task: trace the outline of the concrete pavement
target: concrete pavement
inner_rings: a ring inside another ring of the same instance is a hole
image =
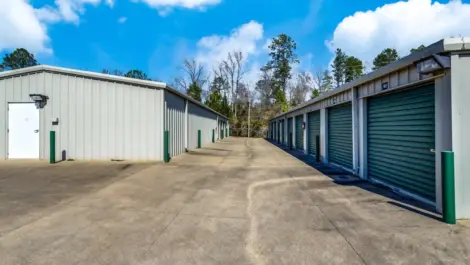
[[[469,264],[470,230],[465,222],[451,227],[433,218],[433,214],[407,203],[381,189],[366,183],[341,185],[273,145],[261,139],[227,138],[222,142],[173,158],[169,164],[152,166],[71,200],[65,200],[43,217],[3,234],[0,238],[0,264],[227,264]]]

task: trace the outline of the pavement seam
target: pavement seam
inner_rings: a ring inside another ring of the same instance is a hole
[[[138,171],[128,174],[130,175],[115,178],[106,182],[103,186],[91,191],[90,193],[82,194],[81,195],[66,199],[58,204],[47,209],[49,212],[45,214],[40,216],[36,219],[33,220],[13,229],[13,230],[7,232],[7,233],[0,236],[0,240],[12,233],[16,231],[32,224],[55,214],[66,207],[77,207],[79,206],[69,204],[96,193],[105,188],[117,182],[128,178],[134,175],[155,165],[151,165]],[[117,173],[125,175],[126,173],[121,172]]]
[[[140,259],[136,261],[135,265],[139,264],[145,257],[153,246],[157,243],[162,236],[168,229],[170,226],[174,221],[180,214],[184,207],[183,207],[178,214],[176,214],[173,218],[165,227],[162,231],[153,242],[149,245],[147,249],[142,255]]]
[[[324,212],[321,206],[316,206],[312,199],[309,195],[301,186],[298,180],[292,176],[288,173],[287,173],[290,178],[294,179],[300,191],[305,194],[315,207],[317,207],[320,212],[328,221],[341,236],[347,243],[360,259],[361,260],[363,264],[367,265],[366,261],[364,259],[352,244],[340,230]]]
[[[201,189],[202,188],[200,188],[196,190],[190,198],[180,210],[168,224],[163,230],[157,237],[149,246],[145,252],[141,256],[140,260],[136,261],[135,265],[139,264],[145,257],[149,252],[152,247],[159,241],[163,234],[167,231],[170,226],[178,216],[182,215],[186,215],[191,216],[190,214],[181,214],[184,209],[190,201],[192,201],[197,194]],[[217,166],[219,169],[221,164],[225,161],[229,154],[226,154],[224,158]],[[208,177],[209,176],[205,176],[204,180],[206,181]],[[203,215],[202,215],[201,217],[207,217]],[[206,216],[210,218],[212,217]],[[196,215],[191,215],[194,216]]]
[[[314,206],[318,208],[320,212],[328,221],[341,236],[347,243],[360,259],[361,260],[363,264],[367,265],[366,261],[364,259],[358,252],[354,247],[339,229],[323,211],[321,207],[320,206],[316,206],[315,204],[309,195],[301,186],[298,180],[291,175],[287,171],[287,175],[294,180],[297,185],[297,186],[302,193],[304,193]],[[275,152],[276,156],[276,158],[280,163],[278,155],[277,157],[277,152]],[[296,159],[299,161],[301,160]]]

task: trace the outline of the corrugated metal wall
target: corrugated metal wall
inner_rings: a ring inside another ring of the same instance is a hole
[[[219,131],[222,129],[222,122],[219,118],[220,126],[217,126],[217,114],[214,113],[191,102],[189,102],[188,111],[188,148],[193,149],[197,148],[198,134],[198,130],[201,130],[202,136],[202,140],[201,138],[202,145],[209,144],[212,140],[212,130],[218,127]]]
[[[5,159],[7,155],[8,102],[32,102],[28,94],[37,93],[47,95],[49,99],[45,108],[40,110],[40,158],[45,159],[49,158],[49,130],[56,130],[56,158],[61,159],[63,149],[68,158],[87,160],[95,159],[100,160],[118,159],[135,160],[162,160],[163,149],[162,145],[163,133],[162,90],[157,90],[125,84],[55,73],[43,72],[27,75],[0,79],[0,159]],[[59,118],[59,125],[53,127],[51,122],[53,118]]]
[[[166,91],[164,92],[165,98],[165,130],[169,130],[169,148],[170,156],[172,157],[176,156],[185,152],[185,138],[184,140],[185,134],[184,135],[185,125],[185,99],[178,96],[170,92]]]

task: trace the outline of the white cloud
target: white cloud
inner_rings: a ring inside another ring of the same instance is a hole
[[[443,4],[429,0],[410,0],[406,2],[399,2],[382,6],[373,11],[357,12],[354,15],[347,17],[336,27],[332,40],[326,42],[327,46],[332,50],[336,48],[341,48],[348,54],[369,62],[379,53],[385,48],[390,47],[397,49],[401,56],[407,55],[410,49],[422,44],[427,45],[446,37],[464,35],[470,35],[470,4],[464,4],[460,0],[456,0]]]
[[[45,6],[34,10],[36,14],[36,16],[40,21],[50,23],[56,23],[62,20],[62,17],[58,10],[48,5]]]
[[[52,51],[47,45],[49,38],[47,34],[47,28],[48,24],[62,22],[66,22],[78,24],[80,20],[80,16],[85,12],[85,5],[99,5],[103,0],[55,0],[55,6],[46,5],[36,9],[32,7],[29,0],[10,0],[6,1],[0,0],[0,51],[8,49],[13,49],[21,47],[25,48],[32,52],[41,52],[52,53]],[[111,7],[115,0],[105,0]]]
[[[145,3],[151,7],[156,8],[161,16],[165,16],[169,14],[173,8],[180,7],[190,9],[195,9],[204,10],[206,7],[219,4],[223,0],[131,0],[137,2],[141,2]]]
[[[52,50],[46,46],[49,40],[45,27],[38,18],[39,16],[28,2],[27,0],[11,0],[7,1],[0,1],[0,51],[7,49],[12,49],[22,47],[27,49],[32,52],[52,52]],[[46,10],[42,14],[44,19],[48,17]],[[51,15],[48,19],[52,19]]]
[[[106,0],[106,4],[112,8],[113,6],[114,8],[114,0]]]
[[[81,21],[80,20],[79,16],[85,13],[85,5],[87,4],[96,5],[100,4],[101,0],[56,0],[55,3],[56,3],[58,12],[60,13],[64,21],[73,23],[77,24]]]
[[[121,17],[118,19],[118,23],[122,23],[121,24],[126,22],[127,21],[127,17]]]
[[[245,58],[249,59],[250,56],[257,55],[260,51],[261,47],[259,42],[263,39],[263,25],[255,21],[250,21],[250,22],[242,25],[234,30],[227,36],[214,35],[201,38],[197,43],[198,51],[196,55],[196,60],[207,65],[211,68],[217,65],[221,61],[227,58],[229,52],[239,51],[243,53]]]

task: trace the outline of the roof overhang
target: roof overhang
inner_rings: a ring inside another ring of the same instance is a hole
[[[270,120],[273,120],[310,105],[357,86],[399,70],[415,63],[421,61],[434,55],[463,51],[470,51],[470,37],[462,37],[460,38],[447,38],[439,41],[427,47],[420,51],[415,52],[377,70],[362,76],[348,83],[342,85],[330,91],[323,93],[318,97],[308,101],[286,112],[277,115]]]

